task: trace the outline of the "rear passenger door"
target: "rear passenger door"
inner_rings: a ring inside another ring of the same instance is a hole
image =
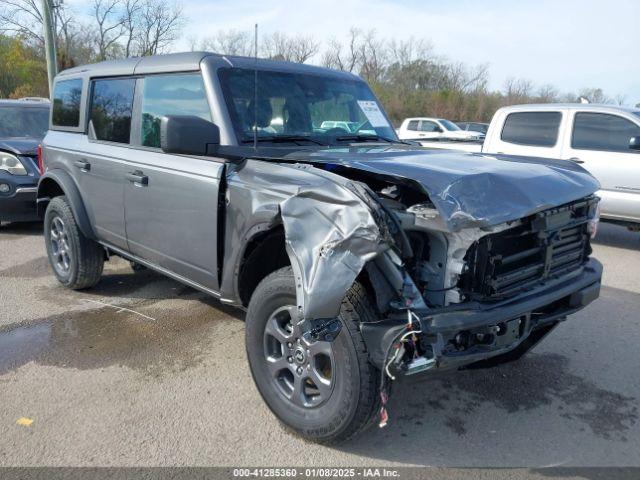
[[[75,156],[73,165],[89,216],[99,238],[117,247],[127,249],[124,213],[124,188],[127,169],[126,160],[129,150],[131,124],[136,80],[132,78],[111,78],[107,79],[92,80],[90,88],[90,97],[88,135],[82,139],[87,144],[81,146],[82,154]]]
[[[219,185],[224,163],[220,159],[163,153],[160,147],[160,119],[166,115],[195,115],[212,121],[201,73],[152,75],[139,79],[132,137],[133,149],[128,157],[128,169],[124,195],[127,238],[130,251],[136,255],[211,290],[218,290],[217,255],[217,221]]]
[[[518,111],[506,113],[504,119],[500,119],[498,125],[503,124],[500,132],[492,133],[491,138],[485,141],[490,147],[489,153],[503,153],[507,154],[554,158],[561,158],[562,150],[562,126],[566,116],[564,110],[551,110],[547,111]]]
[[[578,162],[598,179],[601,184],[602,189],[599,193],[602,199],[601,207],[603,217],[640,221],[640,152],[629,149],[630,137],[640,137],[640,125],[620,115],[587,111],[575,111],[572,116],[571,136],[564,151],[563,157]]]

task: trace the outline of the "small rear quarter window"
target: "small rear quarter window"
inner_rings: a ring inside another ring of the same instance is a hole
[[[58,81],[55,86],[53,95],[52,122],[52,126],[69,127],[78,127],[80,120],[80,108],[82,92],[82,79],[75,79],[71,80]]]
[[[545,147],[552,147],[557,143],[559,127],[562,116],[561,112],[516,112],[508,114],[501,133],[501,139],[506,142],[523,145]]]

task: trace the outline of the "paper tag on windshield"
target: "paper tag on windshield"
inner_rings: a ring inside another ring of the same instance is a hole
[[[373,128],[380,127],[388,127],[388,122],[382,112],[375,101],[358,101],[357,103],[371,124]]]

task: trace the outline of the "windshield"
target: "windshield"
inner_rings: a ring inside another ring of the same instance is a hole
[[[259,141],[305,140],[326,145],[343,141],[355,141],[370,136],[397,141],[394,131],[367,84],[361,81],[340,79],[308,74],[258,71],[258,82],[257,105],[254,99],[254,71],[249,69],[225,68],[220,70],[220,80],[238,139],[242,143],[253,142],[254,122]]]
[[[0,106],[0,137],[4,138],[17,137],[22,137],[43,138],[48,129],[49,119],[49,108],[22,107],[18,106]]]
[[[440,119],[439,121],[444,128],[449,131],[458,131],[462,129],[452,122],[448,120]]]

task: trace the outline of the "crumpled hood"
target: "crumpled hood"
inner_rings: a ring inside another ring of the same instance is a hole
[[[24,138],[0,138],[0,149],[17,155],[36,156],[37,147],[41,140],[30,138]]]
[[[487,227],[522,218],[540,211],[567,203],[592,194],[599,189],[599,182],[579,165],[569,161],[515,156],[395,147],[369,147],[297,152],[284,158],[326,164],[329,171],[333,165],[394,177],[403,183],[413,184],[424,191],[442,216],[449,228],[454,231],[469,227]]]

